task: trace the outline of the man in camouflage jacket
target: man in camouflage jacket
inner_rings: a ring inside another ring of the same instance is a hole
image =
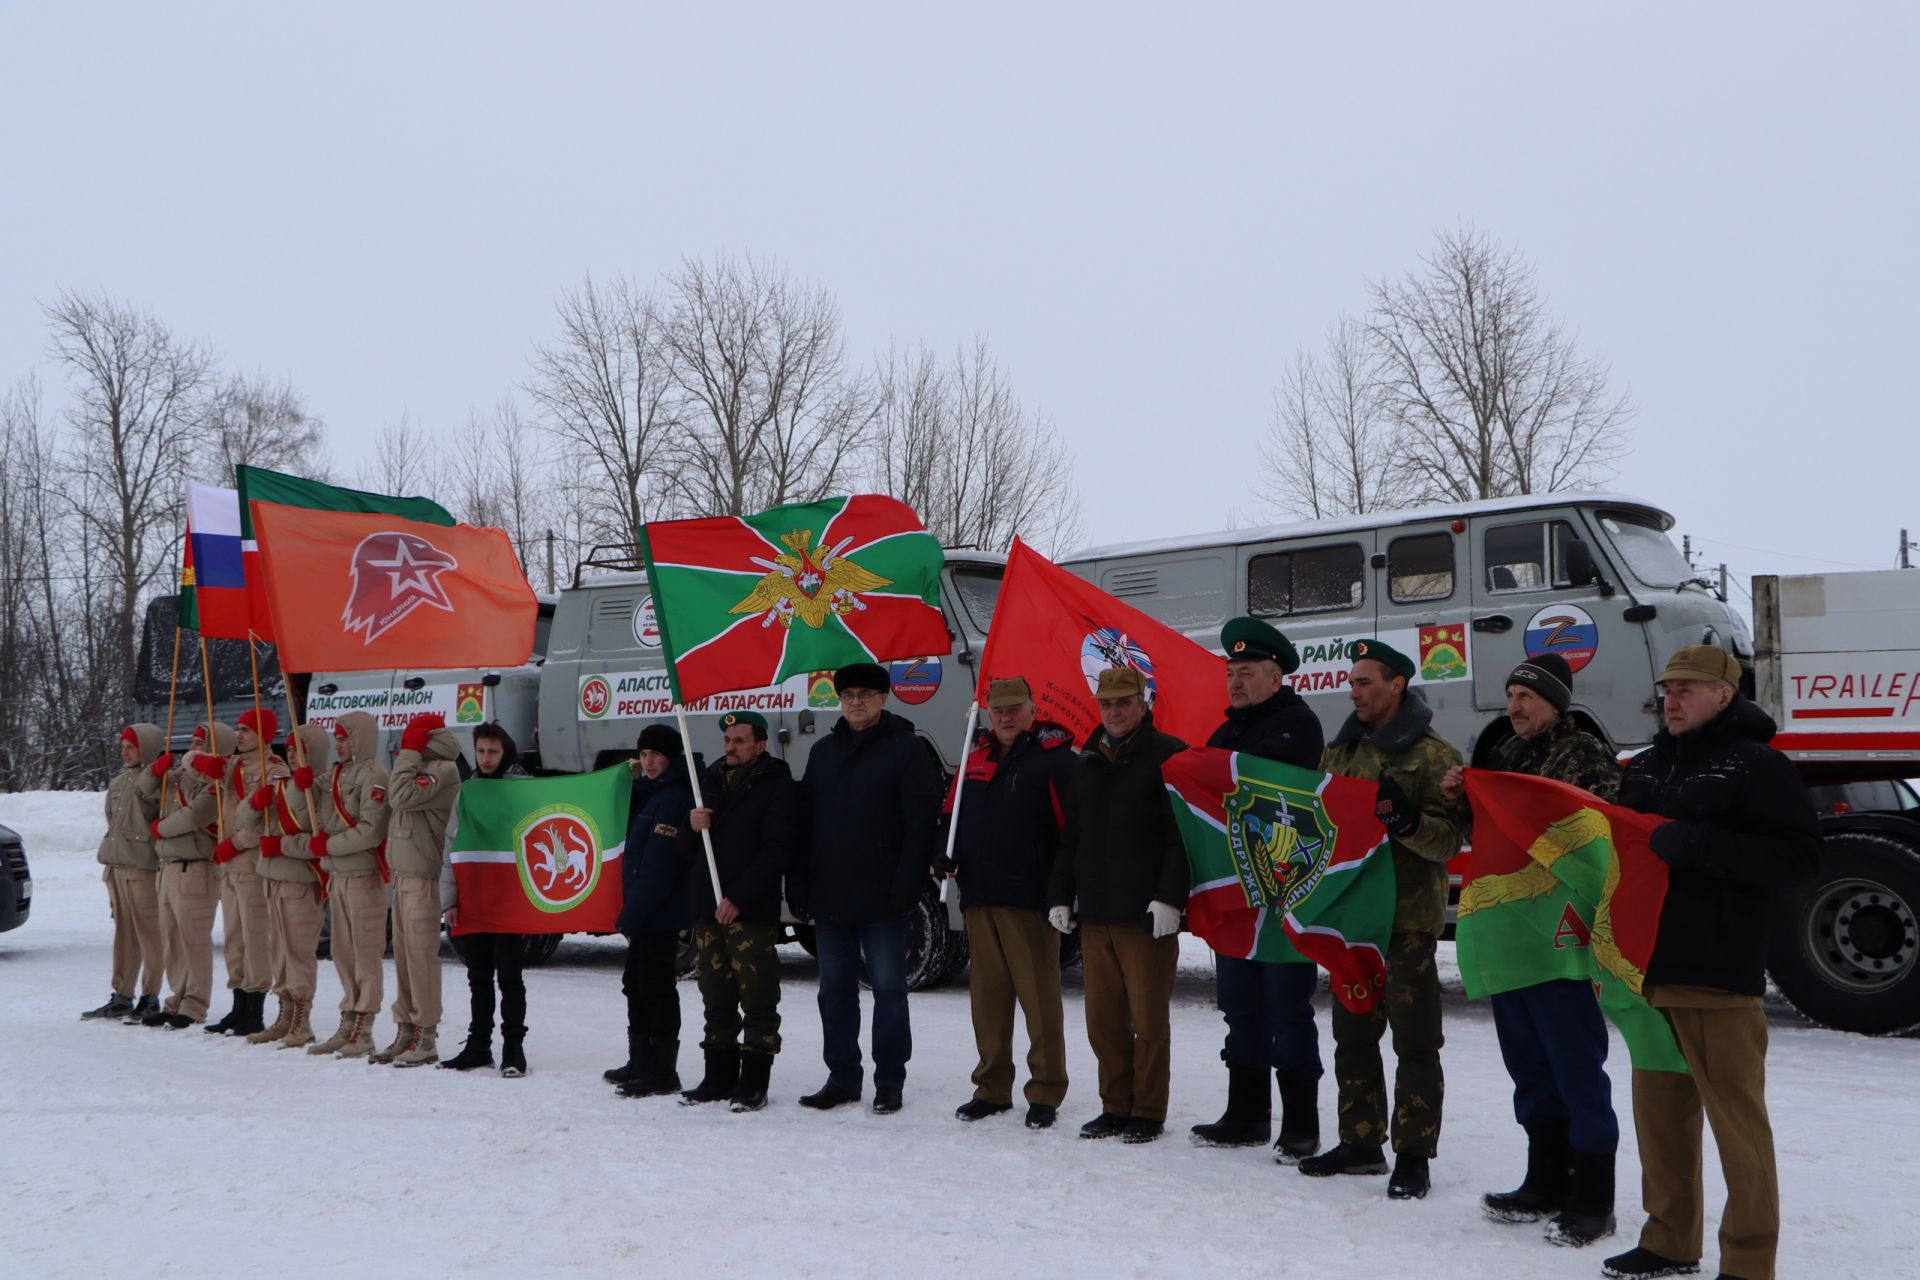
[[[1324,753],[1322,770],[1378,783],[1376,812],[1387,829],[1398,887],[1382,997],[1370,1012],[1356,1015],[1336,1001],[1332,1011],[1340,1138],[1336,1148],[1301,1161],[1299,1171],[1310,1176],[1386,1173],[1382,1140],[1388,1133],[1380,1037],[1391,1025],[1397,1062],[1390,1140],[1397,1157],[1388,1191],[1393,1199],[1423,1198],[1429,1186],[1429,1161],[1437,1152],[1444,1084],[1439,1053],[1442,1043],[1440,989],[1434,959],[1449,893],[1446,864],[1461,848],[1466,824],[1465,807],[1445,797],[1441,782],[1462,757],[1431,730],[1432,712],[1422,695],[1408,685],[1416,667],[1411,659],[1377,640],[1362,640],[1350,646],[1349,698],[1355,708]]]

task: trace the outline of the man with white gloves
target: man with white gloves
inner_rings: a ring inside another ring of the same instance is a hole
[[[1187,745],[1154,728],[1143,673],[1130,667],[1102,671],[1094,694],[1103,720],[1081,751],[1069,784],[1064,825],[1048,891],[1049,921],[1064,933],[1084,925],[1082,945],[1087,1034],[1098,1063],[1102,1114],[1081,1128],[1082,1138],[1120,1137],[1127,1143],[1152,1142],[1163,1132],[1169,1094],[1171,1035],[1169,1009],[1177,965],[1180,916],[1190,883],[1187,861],[1168,800],[1160,765]]]

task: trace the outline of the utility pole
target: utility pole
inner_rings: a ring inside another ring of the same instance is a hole
[[[556,593],[555,566],[555,537],[554,532],[550,527],[546,532],[546,569],[547,591],[550,596]]]
[[[1718,567],[1718,585],[1719,597],[1724,603],[1728,598],[1729,582],[1728,567],[1723,561]]]
[[[1693,568],[1693,560],[1691,548],[1691,540],[1690,535],[1683,535],[1683,556],[1687,562],[1690,570]]]
[[[1900,532],[1899,567],[1903,569],[1911,568],[1910,553],[1913,544],[1909,537],[1909,530],[1903,527]]]

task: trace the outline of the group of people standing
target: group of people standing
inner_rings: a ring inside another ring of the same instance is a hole
[[[1083,742],[1039,716],[1030,685],[1017,676],[991,682],[986,724],[941,804],[939,762],[911,722],[885,708],[891,681],[878,664],[851,663],[833,676],[842,717],[811,751],[802,780],[769,751],[765,718],[747,711],[722,716],[724,758],[692,762],[674,730],[651,725],[640,736],[623,873],[627,1060],[604,1074],[620,1095],[763,1109],[780,1040],[781,901],[816,933],[825,1082],[798,1102],[825,1111],[863,1099],[860,979],[872,986],[873,1113],[900,1111],[912,1041],[906,986],[909,917],[932,876],[957,878],[971,954],[970,994],[978,1060],[959,1120],[976,1123],[1013,1110],[1015,1006],[1028,1038],[1025,1125],[1051,1128],[1068,1092],[1060,961],[1062,938],[1078,931],[1100,1109],[1079,1136],[1145,1144],[1163,1135],[1170,1089],[1171,1003],[1189,871],[1160,766],[1188,745],[1156,727],[1142,673],[1117,667],[1098,676],[1099,727]],[[225,911],[231,1014],[207,1030],[405,1066],[437,1060],[439,918],[459,912],[444,853],[459,780],[454,739],[436,717],[415,717],[389,770],[377,766],[372,719],[345,715],[332,735],[302,728],[285,764],[264,751],[277,726],[261,711],[236,726],[202,725],[182,760],[164,754],[154,725],[127,728],[100,852],[116,922],[112,1000],[87,1015],[179,1028],[206,1018],[214,905]],[[1650,840],[1670,879],[1644,990],[1669,1023],[1690,1071],[1632,1073],[1647,1222],[1636,1247],[1602,1264],[1614,1278],[1694,1274],[1702,1251],[1701,1117],[1713,1126],[1729,1194],[1720,1234],[1722,1280],[1771,1280],[1780,1218],[1765,1091],[1764,936],[1769,891],[1807,869],[1820,838],[1811,805],[1792,765],[1768,747],[1773,723],[1739,692],[1736,660],[1712,645],[1680,649],[1658,679],[1665,727],[1627,766],[1572,716],[1574,672],[1559,657],[1530,657],[1506,681],[1510,729],[1490,767],[1564,781],[1620,805],[1669,818]],[[1434,958],[1449,898],[1447,864],[1472,836],[1460,753],[1436,734],[1410,658],[1377,639],[1351,645],[1348,716],[1331,740],[1286,679],[1300,664],[1294,645],[1265,621],[1238,617],[1222,631],[1227,712],[1206,745],[1372,782],[1398,886],[1382,995],[1367,1014],[1332,1007],[1337,1141],[1322,1149],[1314,967],[1216,956],[1227,1096],[1221,1117],[1191,1130],[1206,1147],[1264,1146],[1306,1176],[1385,1175],[1390,1199],[1427,1196],[1444,1113],[1442,995]],[[1482,1197],[1496,1222],[1541,1222],[1552,1243],[1579,1247],[1613,1234],[1617,1124],[1605,1067],[1608,1037],[1590,984],[1556,979],[1493,996],[1494,1023],[1528,1150],[1521,1185]],[[446,1068],[490,1066],[495,982],[501,987],[502,1074],[523,1074],[526,1005],[519,937],[466,934],[458,941],[473,991],[468,1043]],[[323,897],[333,901],[333,953],[343,988],[340,1031],[313,1044],[314,947]],[[703,1012],[700,1082],[682,1089],[676,955],[690,929]],[[398,986],[393,1044],[372,1053],[389,878]],[[512,740],[491,724],[474,731],[480,776],[516,774]],[[1390,1099],[1379,1044],[1390,1032],[1397,1065]],[[278,1021],[262,1025],[266,991],[280,996]]]

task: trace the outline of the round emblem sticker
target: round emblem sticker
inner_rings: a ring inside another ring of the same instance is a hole
[[[1145,679],[1148,702],[1152,702],[1156,689],[1153,660],[1147,652],[1117,628],[1103,628],[1087,634],[1083,639],[1081,654],[1082,671],[1090,692],[1097,688],[1100,673],[1108,668],[1131,667],[1140,671]]]
[[[1527,624],[1523,639],[1525,651],[1529,658],[1554,654],[1566,660],[1572,673],[1580,671],[1596,656],[1599,640],[1599,631],[1591,616],[1581,607],[1569,605],[1555,605],[1538,610]]]
[[[586,899],[598,884],[602,865],[598,835],[592,819],[585,811],[569,804],[555,804],[544,807],[522,820],[516,831],[517,860],[522,887],[530,904],[546,913],[567,911]]]
[[[607,713],[612,703],[612,690],[607,680],[603,676],[595,675],[583,679],[579,695],[581,712],[587,719],[599,719]]]
[[[939,689],[942,678],[942,667],[939,658],[898,660],[889,664],[889,673],[892,695],[904,704],[915,705],[928,701]]]
[[[636,640],[643,648],[659,648],[663,642],[658,625],[653,597],[647,595],[636,609],[633,619],[633,629]]]

